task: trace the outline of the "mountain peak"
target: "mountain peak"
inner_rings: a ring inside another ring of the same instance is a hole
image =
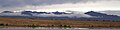
[[[84,13],[92,16],[96,16],[107,15],[107,14],[100,13],[98,12],[91,11]]]
[[[13,13],[15,12],[9,11],[4,11],[1,13]]]

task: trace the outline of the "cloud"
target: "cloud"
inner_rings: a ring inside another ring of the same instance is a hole
[[[16,6],[14,7],[18,6],[22,6],[31,5],[35,6],[40,5],[48,5],[57,4],[70,3],[77,3],[78,2],[85,3],[89,1],[91,1],[89,0],[0,0],[0,7],[7,7]],[[90,0],[92,1],[93,2],[97,0]]]
[[[12,10],[21,9],[19,8],[24,9],[25,6],[43,6],[47,5],[60,4],[69,3],[73,3],[73,4],[78,2],[83,3],[85,3],[89,1],[90,0],[0,0],[0,10]],[[95,0],[91,0],[93,1]]]
[[[87,4],[87,5],[84,6],[90,6],[88,5],[89,3],[93,3],[93,6],[95,2],[96,3],[100,2],[102,4],[106,3],[107,4],[106,2],[110,3],[108,2],[110,2],[113,4],[115,4],[111,2],[111,1],[120,1],[118,0],[0,0],[0,10],[3,10],[1,11],[6,10],[14,10],[27,9],[34,9],[34,7],[37,7],[35,6],[42,8],[40,7],[46,6],[44,7],[48,6],[48,7],[52,5],[60,4],[63,5],[69,3],[77,5],[76,4],[76,3],[79,4],[77,3],[82,4]],[[109,6],[113,6],[110,4],[109,4]],[[115,2],[118,3],[120,2]],[[67,7],[69,7],[68,5]],[[54,6],[53,5],[53,7],[54,7]],[[74,7],[74,6],[73,5],[73,7]]]

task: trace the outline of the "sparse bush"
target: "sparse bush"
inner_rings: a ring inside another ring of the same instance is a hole
[[[70,27],[70,25],[58,25],[61,27]]]
[[[5,25],[1,23],[0,26],[4,26]]]

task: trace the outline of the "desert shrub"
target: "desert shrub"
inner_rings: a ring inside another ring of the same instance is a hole
[[[9,26],[9,24],[5,24],[5,26]]]
[[[0,26],[4,26],[3,22],[2,24],[1,22]]]
[[[70,25],[58,25],[61,27],[70,27]]]

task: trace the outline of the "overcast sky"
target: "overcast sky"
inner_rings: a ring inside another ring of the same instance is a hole
[[[43,10],[50,11],[56,11],[54,10],[63,11],[68,10],[79,11],[83,11],[84,12],[93,10],[94,11],[98,11],[111,10],[120,10],[120,0],[0,0],[0,11],[4,11],[8,10],[9,11],[21,10],[25,10],[32,9],[30,10],[42,11],[40,10],[45,11]]]

